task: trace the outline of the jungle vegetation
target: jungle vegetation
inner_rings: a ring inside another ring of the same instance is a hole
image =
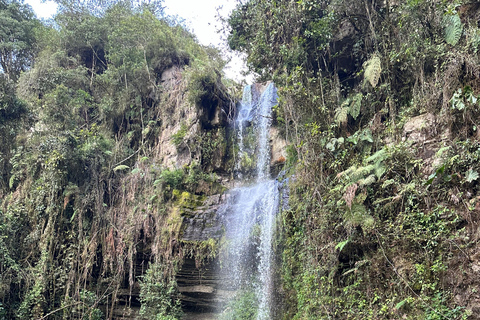
[[[477,122],[479,114],[480,76],[479,46],[480,42],[480,4],[474,1],[422,0],[394,1],[370,1],[316,0],[282,1],[253,0],[240,2],[228,20],[230,48],[246,53],[249,67],[262,79],[272,79],[279,87],[280,102],[276,109],[276,121],[290,143],[287,165],[295,181],[291,187],[290,209],[283,213],[278,277],[283,285],[278,298],[285,307],[283,319],[478,319],[478,280],[473,280],[478,260],[479,223],[478,200],[478,180],[480,148]],[[413,138],[407,129],[420,120],[416,129],[421,135]]]
[[[478,319],[480,294],[479,211],[480,134],[478,124],[480,101],[480,3],[466,0],[349,1],[345,0],[241,0],[226,22],[229,47],[246,54],[249,67],[259,81],[273,80],[279,89],[280,103],[275,107],[274,124],[289,142],[285,167],[291,182],[290,207],[279,216],[276,300],[286,319]],[[183,245],[178,243],[180,211],[171,209],[176,205],[196,206],[205,194],[219,192],[213,161],[216,150],[229,157],[221,130],[190,136],[190,123],[183,123],[171,137],[175,147],[196,155],[194,146],[205,151],[193,164],[176,169],[160,166],[161,133],[169,126],[168,119],[185,101],[198,106],[234,97],[235,86],[219,77],[225,63],[217,49],[201,46],[185,27],[163,13],[161,2],[57,0],[61,8],[52,22],[37,21],[30,7],[16,0],[0,0],[0,263],[0,319],[110,319],[118,305],[127,306],[140,302],[140,313],[147,319],[177,319],[182,316],[174,276],[186,255],[195,255],[200,260],[213,257],[216,247],[211,242]],[[182,71],[174,87],[163,86],[162,74],[173,67]],[[238,302],[238,308],[249,315],[248,303]]]
[[[212,176],[204,173],[205,161],[190,166],[172,170],[161,165],[156,156],[159,152],[159,134],[168,124],[168,114],[179,108],[179,101],[204,101],[221,86],[220,73],[225,63],[216,49],[199,45],[193,34],[174,19],[164,15],[161,1],[140,2],[130,1],[58,1],[59,9],[53,21],[39,22],[29,6],[18,1],[0,0],[0,134],[2,138],[0,148],[0,319],[111,319],[117,305],[126,306],[141,302],[140,313],[147,319],[176,319],[181,312],[177,295],[174,275],[185,252],[176,245],[180,217],[168,210],[167,203],[174,202],[175,190],[193,191],[200,182],[212,182]],[[166,89],[161,77],[164,71],[173,67],[184,71],[171,89]],[[144,264],[136,265],[137,255]],[[138,294],[132,299],[132,290]]]

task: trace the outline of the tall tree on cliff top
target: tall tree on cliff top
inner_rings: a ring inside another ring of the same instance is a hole
[[[1,71],[9,78],[15,81],[18,77],[20,73],[30,66],[33,56],[33,51],[35,40],[35,29],[39,24],[30,6],[24,4],[18,1],[0,0],[0,63]]]

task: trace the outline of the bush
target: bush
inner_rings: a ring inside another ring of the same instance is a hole
[[[164,320],[175,320],[181,318],[182,314],[180,303],[176,291],[176,281],[172,278],[165,278],[164,269],[161,265],[155,263],[150,265],[143,278],[140,282],[140,298],[141,306],[140,313],[145,319]]]

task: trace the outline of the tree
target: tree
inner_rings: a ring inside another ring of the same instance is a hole
[[[22,125],[23,120],[28,111],[24,102],[18,99],[15,93],[15,87],[12,80],[8,79],[3,75],[0,75],[0,135],[2,138],[0,145],[0,190],[6,187],[9,178],[10,166],[9,162],[11,155],[11,151],[15,143],[15,138]]]
[[[20,73],[30,66],[33,56],[33,49],[35,41],[35,28],[39,25],[39,21],[36,19],[31,7],[15,0],[0,0],[0,65],[3,72],[9,78],[16,81]]]

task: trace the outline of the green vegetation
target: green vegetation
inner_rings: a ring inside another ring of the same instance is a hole
[[[282,231],[278,238],[277,297],[284,319],[467,319],[477,313],[480,201],[480,70],[480,5],[476,1],[424,0],[392,1],[300,0],[253,0],[240,2],[228,19],[230,47],[246,54],[250,69],[258,74],[258,81],[272,80],[278,85],[279,103],[274,109],[273,121],[288,142],[285,164],[291,183],[289,206],[279,217]],[[218,240],[181,241],[182,221],[203,205],[206,196],[226,191],[219,181],[229,179],[239,154],[226,120],[233,118],[235,88],[220,76],[225,63],[217,49],[200,46],[190,32],[162,12],[162,1],[58,1],[60,8],[51,25],[38,21],[29,7],[15,0],[0,0],[0,269],[0,319],[111,319],[119,304],[129,307],[139,285],[141,315],[147,319],[179,319],[181,314],[175,276],[187,256],[199,265],[218,256]],[[255,293],[242,291],[221,316],[230,319],[254,319]],[[256,162],[246,154],[241,156],[241,170],[247,174]],[[254,151],[253,132],[246,127],[245,150]]]
[[[280,280],[283,284],[283,319],[461,319],[473,314],[477,299],[467,294],[478,285],[468,258],[478,253],[478,214],[478,165],[475,161],[478,151],[478,118],[480,87],[478,47],[478,18],[480,10],[478,3],[466,1],[322,1],[279,1],[251,0],[239,4],[228,20],[230,31],[228,39],[231,48],[246,53],[250,69],[258,73],[260,80],[273,80],[279,88],[280,102],[275,111],[278,123],[289,143],[286,162],[293,177],[289,210],[283,213],[283,234],[279,240],[283,251]],[[456,281],[460,273],[469,284],[466,288]]]
[[[0,319],[111,319],[118,305],[132,303],[132,294],[140,280],[141,313],[147,319],[176,319],[181,316],[174,274],[182,263],[180,240],[182,217],[180,213],[188,203],[176,204],[175,190],[189,194],[199,201],[219,188],[213,171],[206,171],[191,158],[185,166],[174,168],[166,159],[160,137],[165,127],[179,125],[181,130],[165,140],[181,145],[190,129],[183,124],[182,114],[198,112],[198,102],[209,106],[211,95],[190,92],[190,87],[228,91],[219,76],[224,63],[216,49],[200,46],[190,32],[163,14],[160,1],[145,2],[123,1],[98,2],[58,1],[60,6],[53,25],[45,25],[35,18],[30,8],[17,1],[0,1],[0,95],[0,218]],[[200,146],[188,145],[192,152],[201,160]],[[177,81],[167,81],[161,77],[167,70]],[[192,98],[192,105],[182,96],[199,95],[201,101]],[[202,80],[211,78],[212,74],[216,76],[213,85]],[[222,107],[217,100],[211,104]],[[216,153],[214,144],[209,152]]]
[[[254,319],[257,317],[258,307],[258,303],[256,294],[252,291],[246,291],[244,292],[239,292],[235,298],[227,305],[224,312],[220,315],[219,319],[224,320],[245,320]]]
[[[140,313],[145,319],[164,320],[176,320],[181,318],[182,313],[179,300],[174,298],[176,291],[176,284],[174,278],[169,278],[165,279],[164,270],[162,267],[157,264],[151,264],[142,280],[140,282],[141,291],[140,292],[140,300],[142,304]]]

